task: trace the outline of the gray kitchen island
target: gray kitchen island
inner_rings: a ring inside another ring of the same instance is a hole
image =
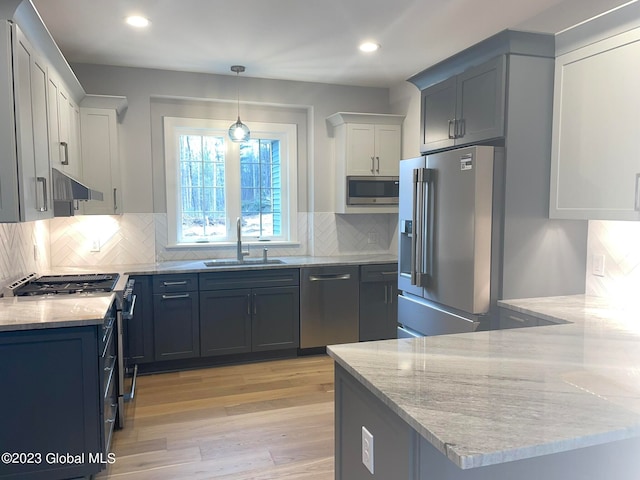
[[[640,379],[640,325],[636,306],[613,305],[602,299],[579,295],[501,302],[502,307],[536,316],[559,325],[330,346],[327,350],[336,362],[336,479],[353,480],[379,478],[440,480],[539,479],[640,479]],[[373,459],[373,473],[363,464],[363,457]],[[363,427],[374,439],[363,442]]]

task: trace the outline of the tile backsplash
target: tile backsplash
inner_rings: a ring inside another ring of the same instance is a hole
[[[115,216],[82,216],[14,224],[0,224],[0,287],[30,272],[41,272],[56,266],[95,266],[113,264],[146,264],[169,260],[184,260],[234,256],[235,248],[215,249],[167,249],[166,214],[124,214]],[[397,253],[397,233],[396,216],[391,214],[359,215],[339,215],[329,212],[311,213],[300,213],[298,220],[300,245],[289,247],[270,246],[270,256],[310,255],[315,256],[334,256],[364,253]],[[640,298],[640,228],[640,222],[589,221],[586,294],[623,300]],[[604,272],[594,276],[594,262],[604,259]]]
[[[155,232],[154,214],[124,214],[107,216],[79,216],[50,219],[51,257],[51,266],[90,266],[115,264],[120,265],[156,263]]]
[[[52,219],[50,223],[51,253],[51,266],[84,266],[118,264],[145,264],[166,261],[193,260],[212,258],[235,257],[235,245],[224,247],[173,248],[168,246],[166,213],[152,214],[128,214],[109,216],[82,216]],[[330,256],[372,253],[397,253],[397,247],[395,242],[396,216],[389,214],[351,215],[337,215],[333,213],[303,213],[298,213],[298,244],[285,246],[264,244],[269,248],[269,256],[292,256],[297,255]],[[254,256],[261,254],[255,251]]]
[[[48,268],[50,255],[49,250],[49,228],[48,221],[42,221],[23,223],[0,223],[0,286],[6,285],[30,272],[38,272]]]
[[[608,297],[625,303],[629,301],[640,302],[640,222],[627,221],[590,221],[589,226],[587,267],[586,294],[602,297]],[[604,266],[602,274],[594,275],[594,267],[596,262],[604,260]]]

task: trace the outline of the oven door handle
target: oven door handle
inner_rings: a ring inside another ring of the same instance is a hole
[[[131,299],[128,311],[124,312],[123,310],[122,314],[124,319],[126,320],[130,320],[133,318],[137,296],[135,295],[131,295]]]

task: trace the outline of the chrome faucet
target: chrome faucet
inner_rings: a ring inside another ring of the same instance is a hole
[[[241,228],[241,217],[238,217],[236,222],[237,226],[237,262],[243,262],[245,256],[249,256],[250,254],[248,245],[246,251],[242,251]]]

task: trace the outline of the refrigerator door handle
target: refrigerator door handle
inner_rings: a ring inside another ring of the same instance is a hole
[[[419,254],[419,246],[421,242],[421,224],[420,220],[421,216],[421,206],[423,198],[421,194],[422,188],[421,182],[419,180],[419,173],[421,169],[413,169],[413,195],[412,218],[412,228],[410,260],[411,266],[410,274],[411,276],[411,285],[418,285],[417,281],[419,270],[420,261]]]
[[[429,277],[426,275],[425,254],[429,253],[430,243],[428,235],[425,243],[425,220],[429,226],[431,214],[430,202],[428,200],[431,194],[430,185],[432,178],[432,169],[422,168],[414,170],[414,184],[413,226],[411,252],[411,284],[418,286],[425,286]]]
[[[432,175],[433,169],[424,169],[423,176],[424,187],[423,188],[423,218],[424,224],[422,227],[422,258],[420,280],[420,286],[424,287],[429,286],[432,266],[433,225],[433,213],[434,213],[432,201],[433,185],[433,177]]]

